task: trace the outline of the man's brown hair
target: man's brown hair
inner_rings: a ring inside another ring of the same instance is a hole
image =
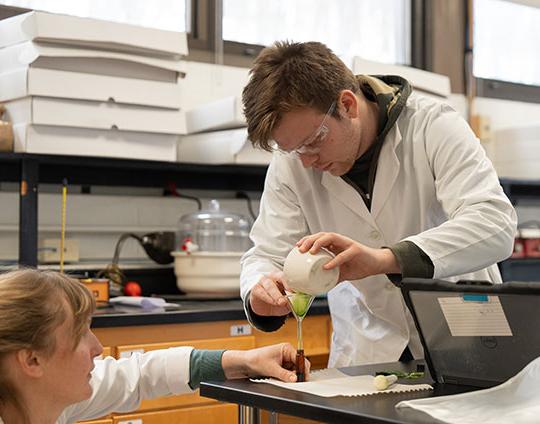
[[[317,42],[298,43],[286,41],[278,41],[271,46],[263,49],[255,61],[250,73],[250,80],[244,89],[242,98],[248,127],[248,137],[254,146],[270,151],[272,132],[279,123],[284,113],[301,108],[309,107],[325,113],[337,98],[340,92],[346,89],[358,93],[358,83],[354,75],[338,57],[324,44]],[[333,113],[337,117],[337,110]]]

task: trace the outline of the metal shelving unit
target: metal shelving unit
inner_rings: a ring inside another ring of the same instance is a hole
[[[262,191],[266,172],[266,166],[235,165],[206,165],[151,161],[88,157],[45,155],[18,153],[0,153],[0,181],[20,183],[19,234],[19,264],[33,267],[37,267],[38,215],[38,191],[40,183],[61,184],[65,177],[71,185],[98,185],[144,187],[165,187],[173,181],[179,189],[197,189]]]
[[[107,185],[137,187],[165,187],[173,181],[179,189],[197,189],[262,191],[267,166],[232,165],[206,165],[151,161],[88,157],[45,155],[18,153],[0,153],[0,181],[20,183],[19,234],[19,264],[27,266],[37,267],[38,214],[38,195],[40,183],[61,184],[65,177],[72,185]],[[507,259],[499,264],[505,281],[518,279],[532,281],[540,281],[540,259]],[[523,180],[501,179],[501,185],[514,205],[518,204],[520,199],[540,199],[540,180]]]

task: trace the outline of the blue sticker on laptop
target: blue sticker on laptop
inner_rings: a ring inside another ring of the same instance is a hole
[[[465,301],[478,302],[488,302],[488,295],[480,294],[464,294],[463,296],[463,300]]]

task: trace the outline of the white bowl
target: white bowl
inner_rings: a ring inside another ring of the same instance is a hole
[[[287,280],[289,287],[295,291],[313,295],[319,295],[327,292],[337,284],[339,276],[339,267],[328,270],[321,268],[335,256],[324,248],[315,254],[308,253],[301,253],[296,246],[288,255],[285,261],[283,271]]]
[[[180,290],[186,293],[224,294],[239,295],[240,291],[240,262],[243,252],[193,252],[189,254],[179,251],[175,251],[171,253],[175,260],[174,268],[177,279],[177,285]]]

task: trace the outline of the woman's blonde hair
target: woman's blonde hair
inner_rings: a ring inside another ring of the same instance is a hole
[[[24,409],[13,385],[8,379],[4,359],[9,354],[24,349],[28,349],[40,351],[47,356],[53,355],[56,347],[54,332],[68,317],[71,311],[73,318],[73,331],[74,349],[78,344],[95,309],[95,302],[94,298],[87,288],[77,280],[66,275],[52,271],[29,269],[23,269],[0,274],[0,404],[10,403],[22,412]]]
[[[243,91],[242,99],[248,128],[248,137],[254,146],[270,151],[272,132],[279,123],[284,113],[297,109],[308,107],[325,113],[343,90],[350,90],[356,93],[360,92],[358,82],[350,69],[324,44],[317,42],[298,43],[285,41],[278,41],[273,45],[262,50],[256,59],[250,73],[250,79]],[[338,112],[334,111],[334,117],[339,118]]]

